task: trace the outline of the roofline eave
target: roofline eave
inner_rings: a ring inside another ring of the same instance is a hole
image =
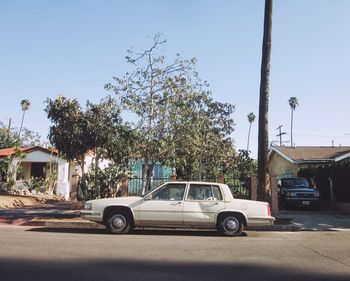
[[[290,157],[284,153],[280,151],[274,147],[272,145],[272,149],[270,153],[271,155],[272,151],[274,151],[282,157],[286,159],[288,161],[294,164],[296,164],[299,162],[295,160]]]

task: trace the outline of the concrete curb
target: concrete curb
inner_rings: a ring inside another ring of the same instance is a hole
[[[51,228],[68,228],[99,229],[106,229],[103,225],[93,222],[82,220],[52,220],[49,219],[47,220],[34,219],[21,224],[23,226],[37,226]]]
[[[280,224],[276,224],[272,226],[260,227],[250,227],[246,228],[246,230],[255,231],[271,231],[284,232],[282,231],[289,232],[299,231],[304,230],[301,228],[293,224],[284,225]]]

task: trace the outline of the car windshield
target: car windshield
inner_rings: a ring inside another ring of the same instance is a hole
[[[289,178],[287,179],[282,179],[282,186],[286,188],[301,187],[309,187],[308,181],[306,179],[302,178]]]

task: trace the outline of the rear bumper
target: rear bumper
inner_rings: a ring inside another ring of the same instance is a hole
[[[275,218],[273,217],[252,217],[248,219],[247,224],[248,227],[265,226],[273,226],[275,221]]]

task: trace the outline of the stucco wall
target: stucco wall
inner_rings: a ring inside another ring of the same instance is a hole
[[[269,165],[270,165],[270,172],[272,176],[280,177],[281,176],[297,176],[298,170],[298,166],[288,161],[277,153],[273,152],[272,156],[271,154]]]
[[[23,179],[27,179],[26,180],[30,178],[31,172],[31,163],[27,162],[22,162],[21,164],[23,172]]]
[[[28,153],[26,153],[24,159],[14,158],[11,164],[10,169],[16,171],[18,163],[22,162],[25,169],[23,171],[24,178],[28,179],[31,173],[30,169],[31,167],[31,163],[36,162],[49,163],[54,160],[58,166],[58,177],[57,182],[56,193],[61,195],[67,200],[69,199],[70,191],[71,187],[69,181],[69,162],[62,158],[54,156],[50,153],[46,153],[39,150],[35,150]],[[14,178],[15,180],[17,172],[13,172]]]

